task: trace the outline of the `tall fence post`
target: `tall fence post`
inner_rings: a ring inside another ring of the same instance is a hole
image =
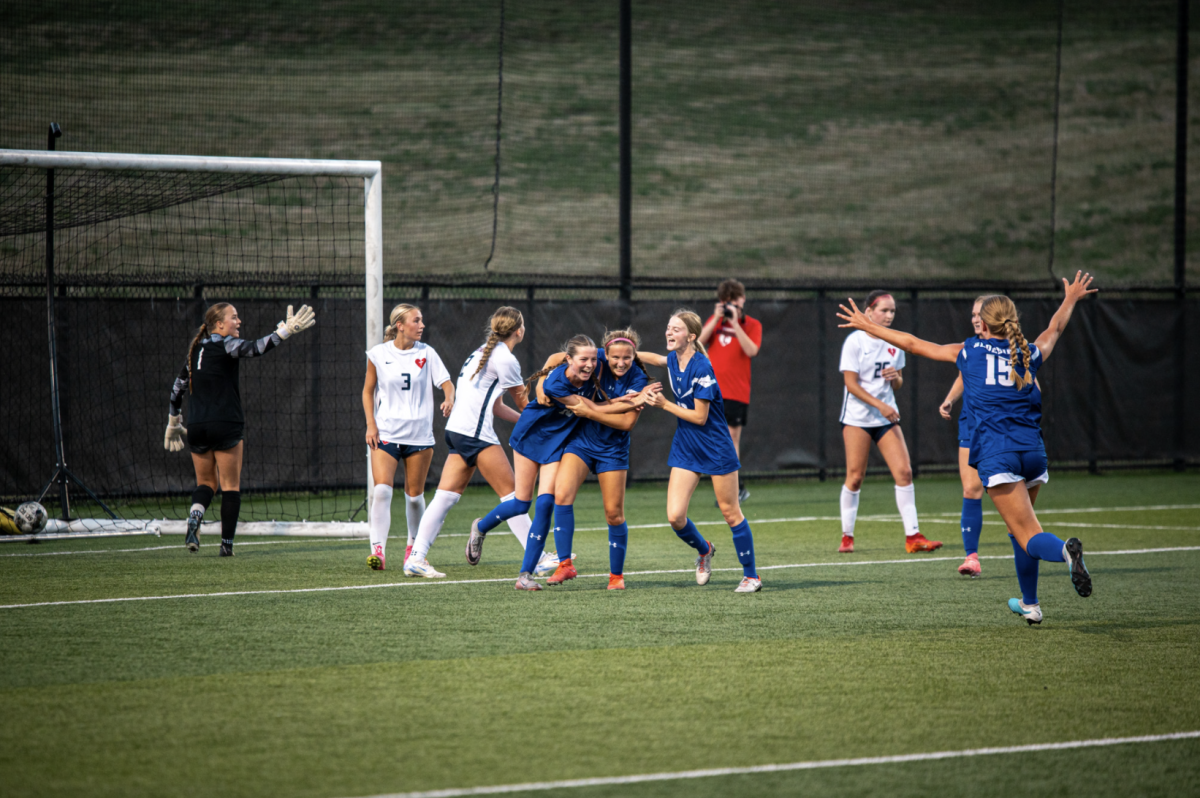
[[[631,0],[620,0],[619,69],[619,238],[621,321],[623,326],[628,327],[632,322],[631,207]]]
[[[1186,463],[1187,403],[1185,399],[1187,366],[1186,351],[1187,320],[1186,293],[1186,226],[1187,206],[1186,195],[1187,173],[1189,0],[1178,0],[1175,192],[1174,259],[1174,284],[1176,293],[1177,315],[1175,342],[1176,379],[1175,394],[1175,442],[1174,466],[1177,471],[1183,470]]]
[[[827,438],[827,429],[829,421],[827,417],[826,335],[824,310],[825,290],[817,290],[815,299],[816,313],[818,364],[817,368],[818,378],[818,446],[819,480],[823,482],[828,479]]]
[[[906,366],[910,371],[910,386],[909,393],[911,404],[911,446],[910,460],[912,475],[915,480],[919,475],[920,427],[919,367],[920,358],[914,356],[909,364],[906,359]],[[913,335],[920,337],[920,298],[919,291],[914,289],[911,293],[913,320],[912,325]]]

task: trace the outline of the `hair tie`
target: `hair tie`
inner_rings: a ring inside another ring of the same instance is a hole
[[[605,349],[609,345],[613,343],[623,342],[628,344],[636,349],[636,346],[633,341],[627,338],[615,338],[611,340],[605,344]]]

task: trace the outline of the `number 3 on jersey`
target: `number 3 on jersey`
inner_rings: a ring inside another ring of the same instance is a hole
[[[1008,387],[1013,386],[1013,381],[1011,377],[1011,363],[1007,360],[1001,359],[997,359],[994,354],[986,354],[987,364],[986,385],[994,385],[998,384]]]

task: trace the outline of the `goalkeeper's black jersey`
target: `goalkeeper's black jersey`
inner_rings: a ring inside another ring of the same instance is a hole
[[[170,398],[170,415],[179,415],[185,396],[187,399],[187,425],[213,422],[244,423],[244,415],[241,403],[239,384],[239,363],[241,359],[261,355],[279,345],[282,339],[273,332],[255,341],[212,334],[208,339],[198,343],[192,355],[190,392],[188,368],[186,364],[175,380]]]

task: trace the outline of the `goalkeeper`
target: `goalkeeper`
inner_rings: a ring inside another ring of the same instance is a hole
[[[240,339],[241,321],[235,308],[229,303],[217,303],[208,308],[204,321],[189,348],[186,363],[174,383],[170,398],[169,420],[163,444],[168,451],[177,452],[184,448],[183,434],[187,434],[198,485],[193,492],[187,527],[186,546],[192,553],[198,550],[200,524],[219,484],[222,492],[221,518],[222,534],[219,556],[233,556],[232,546],[240,509],[240,475],[242,467],[244,420],[239,387],[239,364],[242,359],[263,355],[294,334],[315,325],[315,315],[307,305],[294,314],[292,306],[288,306],[286,320],[280,322],[274,332],[253,342]],[[188,398],[188,426],[182,424],[182,405],[185,394]]]

